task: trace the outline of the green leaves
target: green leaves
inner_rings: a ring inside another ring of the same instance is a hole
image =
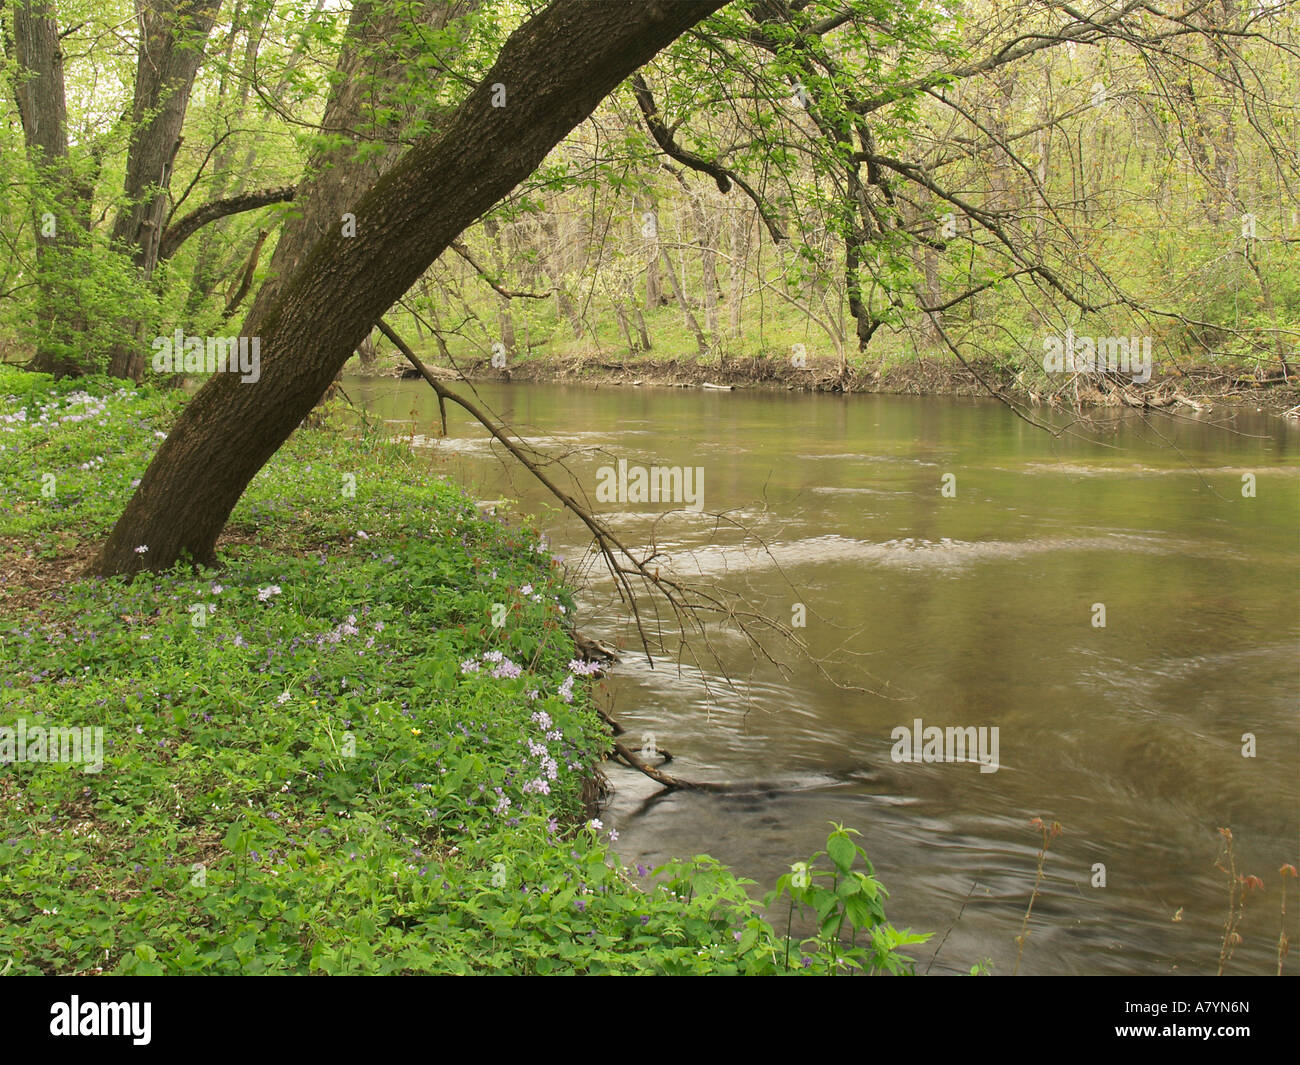
[[[841,872],[847,873],[851,867],[858,852],[858,848],[853,843],[846,832],[838,829],[828,837],[827,848],[828,854]]]
[[[38,623],[0,619],[3,656],[18,682],[0,694],[0,722],[37,710],[105,730],[105,772],[87,776],[74,766],[15,766],[11,771],[27,799],[0,835],[0,954],[19,972],[214,972],[401,971],[411,957],[453,971],[519,966],[486,946],[501,929],[520,935],[535,899],[548,915],[528,958],[555,954],[550,888],[569,878],[608,888],[598,935],[635,934],[643,893],[605,868],[604,850],[558,844],[546,831],[549,818],[572,824],[581,814],[582,766],[598,759],[604,731],[579,683],[570,705],[555,696],[570,657],[556,600],[573,607],[529,531],[478,520],[462,493],[441,481],[406,476],[410,452],[381,440],[340,441],[334,434],[304,430],[274,459],[235,511],[233,528],[258,533],[258,546],[232,547],[223,573],[145,574],[135,581],[74,582]],[[181,393],[122,392],[118,381],[67,382],[0,368],[0,410],[31,409],[5,441],[0,494],[31,505],[0,508],[0,536],[8,542],[103,535],[176,410]],[[461,682],[460,661],[483,650],[481,603],[524,598],[499,643],[503,652],[528,665],[524,676]],[[542,737],[530,714],[544,707],[563,737],[561,773],[547,796],[521,794],[524,736]],[[544,854],[525,871],[515,867],[493,910],[475,903],[465,873],[473,861],[466,839],[502,854]],[[56,462],[58,494],[42,506],[32,462]],[[52,832],[74,806],[91,828],[87,834]],[[493,810],[499,786],[513,799],[518,829]],[[217,604],[204,628],[189,625],[188,603]],[[348,946],[358,928],[376,933],[372,949]],[[342,470],[355,474],[355,496],[341,494]],[[276,584],[284,594],[259,599],[259,590]],[[525,683],[545,694],[530,703]]]
[[[811,909],[817,936],[797,943],[787,935],[783,953],[785,967],[789,969],[789,957],[796,950],[808,960],[809,971],[838,973],[845,969],[903,974],[912,972],[912,960],[898,952],[899,947],[924,942],[930,935],[916,935],[907,930],[900,932],[887,923],[882,901],[888,894],[876,878],[865,851],[850,838],[859,834],[834,823],[824,852],[815,853],[807,862],[796,863],[791,873],[780,877],[774,890],[765,895],[765,905],[769,907],[784,894],[790,898],[788,920],[792,925],[796,908],[802,917],[805,908]],[[870,935],[871,950],[856,946],[863,931]],[[817,869],[819,858],[830,857],[831,869]]]

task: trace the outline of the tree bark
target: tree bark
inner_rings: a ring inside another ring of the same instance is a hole
[[[90,571],[103,575],[163,569],[188,556],[192,562],[214,564],[216,540],[247,485],[307,415],[370,328],[467,226],[535,170],[549,151],[621,81],[688,28],[723,6],[727,0],[653,0],[649,3],[588,3],[583,0],[557,0],[510,35],[489,73],[439,131],[423,138],[350,209],[358,221],[354,238],[328,229],[270,307],[253,310],[241,334],[261,340],[260,377],[254,384],[229,373],[214,374],[185,409],[157,453]]]
[[[139,14],[141,30],[132,116],[132,125],[123,190],[124,202],[113,223],[112,242],[128,250],[143,281],[149,281],[159,260],[167,192],[195,77],[204,57],[203,48],[222,0],[143,0]],[[136,380],[144,376],[143,346],[124,342],[113,349],[109,366],[110,375]],[[125,329],[136,332],[140,323],[127,323]]]
[[[11,44],[18,74],[14,90],[27,154],[42,193],[35,202],[39,339],[31,369],[61,376],[80,373],[83,367],[74,352],[85,321],[76,313],[75,291],[70,291],[66,280],[70,270],[66,253],[81,243],[89,224],[90,187],[79,183],[68,155],[65,80],[58,28],[51,0],[17,0],[13,7],[13,38]],[[46,223],[45,208],[53,208],[53,233]]]
[[[261,315],[274,303],[288,279],[302,266],[315,244],[327,234],[342,232],[342,217],[361,189],[369,188],[398,160],[411,122],[428,116],[409,103],[400,107],[396,99],[401,77],[415,61],[408,48],[394,47],[391,41],[401,33],[406,19],[417,11],[421,26],[441,32],[454,20],[475,9],[482,0],[420,0],[418,6],[402,6],[375,0],[360,0],[354,5],[338,63],[339,79],[329,95],[321,127],[330,132],[346,131],[353,134],[346,144],[312,153],[294,201],[298,209],[284,224],[269,265],[267,279],[256,296],[250,315]],[[389,113],[391,119],[379,128],[365,115],[377,111]],[[376,149],[373,140],[384,144]]]

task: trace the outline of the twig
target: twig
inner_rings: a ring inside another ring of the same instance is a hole
[[[1031,820],[1031,825],[1038,828],[1042,834],[1043,842],[1037,856],[1037,875],[1029,903],[1022,924],[1021,934],[1016,938],[1018,949],[1016,962],[1012,975],[1018,975],[1024,944],[1028,936],[1028,925],[1034,904],[1038,896],[1038,890],[1044,875],[1045,855],[1051,843],[1061,832],[1060,823],[1053,821],[1049,829],[1040,818],[1036,817]]]
[[[946,930],[940,942],[936,948],[923,975],[928,975],[933,964],[955,924],[958,922],[978,883],[978,880],[973,880],[970,888],[957,914]]]

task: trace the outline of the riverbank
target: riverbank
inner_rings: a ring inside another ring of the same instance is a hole
[[[927,357],[843,365],[835,360],[805,356],[800,366],[791,358],[742,357],[705,360],[640,356],[623,358],[587,351],[532,353],[494,368],[489,357],[460,357],[454,369],[433,350],[419,352],[430,368],[477,381],[570,382],[629,387],[719,387],[833,393],[856,393],[931,396],[989,396],[991,391],[1027,408],[1128,408],[1199,413],[1218,407],[1241,407],[1294,418],[1300,416],[1300,380],[1283,381],[1279,372],[1258,376],[1246,365],[1201,365],[1171,372],[1153,372],[1150,381],[1138,384],[1119,375],[1065,375],[1053,378],[990,359],[970,359],[968,367],[951,357]],[[345,372],[365,376],[415,376],[408,362],[397,352],[382,347],[374,363],[366,367],[354,356]]]
[[[573,656],[573,596],[561,561],[548,555],[531,528],[481,516],[468,498],[386,437],[301,428],[248,487],[219,544],[221,571],[146,573],[129,582],[80,577],[184,401],[184,394],[93,378],[68,383],[0,367],[0,645],[6,665],[0,695],[0,965],[11,974],[462,973],[714,973],[827,972],[856,962],[829,943],[788,946],[764,919],[740,880],[707,857],[650,870],[624,867],[590,802],[609,738],[589,696],[590,668]],[[870,968],[907,968],[882,911],[841,892],[849,936],[856,916],[877,946],[857,958]],[[815,871],[799,900],[823,906]],[[843,878],[846,850],[829,847]]]

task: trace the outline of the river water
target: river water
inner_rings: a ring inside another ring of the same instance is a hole
[[[773,643],[784,670],[756,655],[734,626],[709,628],[715,661],[698,638],[649,667],[581,524],[561,514],[471,419],[452,406],[448,437],[438,440],[436,401],[424,383],[349,379],[347,393],[482,499],[509,498],[538,517],[554,552],[591,579],[582,597],[581,630],[629,649],[597,693],[636,749],[649,742],[671,751],[676,776],[737,785],[734,791],[669,793],[617,764],[606,768],[617,792],[603,819],[620,832],[617,848],[629,864],[709,852],[764,888],[823,845],[831,821],[855,828],[891,896],[886,908],[892,923],[936,934],[914,953],[918,972],[959,973],[987,959],[995,975],[1011,973],[1041,840],[1029,820],[1059,821],[1019,971],[1032,974],[1214,973],[1228,910],[1227,877],[1215,868],[1222,826],[1232,828],[1241,869],[1267,885],[1248,898],[1230,973],[1271,974],[1276,964],[1282,862],[1296,863],[1300,831],[1300,426],[1250,412],[1146,420],[1129,410],[1052,436],[990,400],[538,385],[478,385],[481,401],[572,469],[578,486],[595,500],[600,466],[686,467],[703,470],[700,513],[679,503],[601,502],[595,506],[630,546],[657,545],[665,573],[739,594],[788,626],[793,622],[820,664]],[[998,729],[997,760],[905,761],[893,731],[928,726]],[[1291,881],[1288,934],[1299,943],[1300,889]],[[1059,428],[1071,419],[1036,413]]]

